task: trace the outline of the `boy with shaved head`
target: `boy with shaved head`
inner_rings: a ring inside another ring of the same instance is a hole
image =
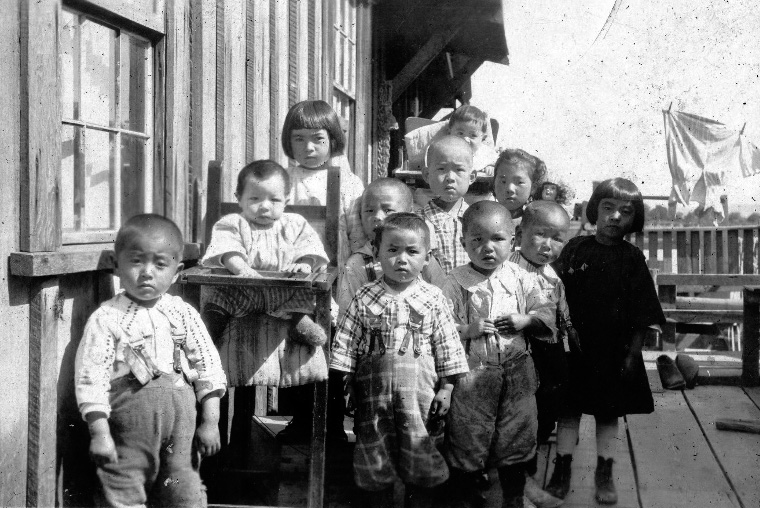
[[[468,207],[463,198],[476,175],[473,171],[473,152],[469,143],[460,137],[448,135],[431,143],[426,152],[425,167],[422,172],[423,178],[430,187],[433,197],[422,211],[424,217],[430,224],[435,234],[432,251],[433,255],[439,262],[446,274],[455,267],[463,265],[469,261],[465,249],[460,242],[461,232],[461,219]]]
[[[193,457],[196,452],[209,457],[220,450],[220,437],[218,428],[219,400],[226,390],[226,380],[219,356],[197,312],[180,298],[165,294],[182,268],[181,257],[184,245],[181,232],[171,220],[155,214],[142,214],[130,218],[119,230],[115,243],[115,269],[123,291],[101,305],[89,318],[76,355],[75,386],[79,409],[90,430],[90,456],[96,464],[101,487],[96,504],[100,506],[206,506],[205,494]],[[196,422],[196,403],[201,405],[201,418]]]
[[[468,360],[470,372],[460,379],[453,393],[449,421],[447,456],[460,500],[464,506],[482,506],[484,499],[482,489],[487,487],[487,468],[496,466],[503,493],[503,508],[524,507],[525,472],[536,452],[537,412],[535,394],[538,385],[532,358],[529,352],[526,334],[548,341],[554,340],[556,329],[554,310],[535,280],[523,269],[508,261],[514,227],[508,210],[497,202],[479,201],[470,206],[464,214],[461,243],[467,252],[470,262],[451,271],[444,285],[444,295],[449,299]]]

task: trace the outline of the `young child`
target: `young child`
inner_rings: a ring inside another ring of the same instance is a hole
[[[364,246],[367,240],[363,233],[356,203],[361,197],[364,186],[360,178],[346,168],[347,160],[342,163],[333,159],[344,152],[345,138],[338,116],[328,103],[320,100],[306,100],[292,106],[285,118],[281,136],[284,153],[299,165],[290,169],[292,188],[291,204],[325,206],[327,201],[327,168],[331,166],[340,166],[340,201],[338,266],[343,266],[350,254]]]
[[[494,164],[498,155],[492,147],[483,143],[487,140],[488,124],[489,120],[487,115],[477,107],[466,104],[456,109],[451,115],[448,124],[448,134],[462,138],[470,143],[473,151],[473,167],[477,172],[492,177],[494,170]]]
[[[182,268],[181,257],[184,245],[181,232],[173,222],[159,215],[145,214],[132,217],[120,228],[115,243],[115,273],[119,276],[123,292],[103,303],[89,318],[77,352],[75,366],[75,387],[79,410],[91,430],[90,455],[97,466],[97,474],[102,488],[96,501],[97,506],[206,506],[205,496],[194,460],[196,450],[204,456],[214,455],[221,448],[218,429],[219,399],[226,391],[226,381],[219,357],[197,312],[179,298],[165,294]],[[196,402],[201,404],[200,424],[196,427]]]
[[[579,335],[580,351],[571,353],[568,358],[570,369],[567,413],[558,421],[557,454],[554,471],[547,489],[554,497],[564,498],[569,489],[572,457],[578,438],[581,413],[593,415],[596,421],[597,461],[596,476],[596,501],[605,504],[614,504],[618,499],[612,475],[612,465],[616,447],[619,417],[629,414],[647,414],[653,411],[653,401],[641,353],[643,339],[649,327],[656,327],[666,322],[642,251],[623,239],[628,233],[641,231],[644,223],[644,208],[642,196],[635,184],[623,178],[615,178],[601,183],[593,192],[587,208],[588,221],[597,227],[596,235],[572,238],[564,248],[556,264],[557,271],[565,286],[573,325]]]
[[[422,211],[424,218],[430,223],[435,235],[432,252],[447,275],[454,267],[465,264],[469,261],[467,254],[459,239],[461,235],[461,219],[468,206],[463,198],[476,176],[472,171],[473,155],[471,146],[461,138],[454,136],[446,136],[431,143],[427,150],[423,172],[423,178],[430,187],[433,197]]]
[[[465,346],[470,372],[459,380],[453,396],[449,418],[447,457],[452,473],[452,483],[466,506],[481,506],[484,501],[482,490],[487,467],[497,467],[503,494],[503,508],[524,507],[525,472],[536,452],[537,415],[535,394],[538,386],[534,365],[529,352],[526,334],[549,341],[554,339],[556,330],[554,309],[533,277],[517,266],[507,262],[513,229],[508,210],[496,202],[479,200],[464,213],[462,243],[467,250],[471,263],[452,269],[444,286],[444,294],[451,303],[461,339]]]
[[[274,161],[260,160],[248,164],[239,172],[235,194],[241,212],[221,217],[213,227],[211,240],[201,263],[207,267],[224,267],[234,274],[252,277],[257,276],[257,270],[270,271],[313,272],[327,264],[327,256],[318,235],[301,215],[283,212],[291,191],[290,179],[287,171]],[[254,312],[265,313],[274,317],[292,319],[291,337],[299,342],[315,346],[325,345],[327,338],[326,332],[311,319],[315,308],[315,297],[310,291],[278,290],[259,291],[253,287],[231,286],[202,286],[202,315],[212,338],[218,341],[231,317],[242,317]]]
[[[423,219],[412,213],[397,213],[387,217],[382,225],[375,230],[374,252],[384,270],[382,278],[364,285],[356,294],[338,325],[332,352],[331,368],[348,373],[347,390],[353,392],[357,405],[355,425],[357,441],[354,457],[355,480],[358,487],[371,492],[371,506],[393,507],[393,483],[399,478],[406,486],[407,506],[431,506],[431,490],[449,478],[446,464],[426,426],[448,412],[454,380],[467,370],[466,360],[445,300],[439,289],[421,280],[419,274],[430,258],[429,230]]]
[[[568,213],[557,202],[538,200],[530,203],[525,207],[522,220],[522,237],[519,251],[512,253],[508,260],[524,269],[534,278],[555,311],[558,341],[531,340],[531,352],[539,377],[539,388],[536,394],[538,417],[538,443],[546,442],[554,429],[565,397],[568,373],[565,353],[571,342],[575,348],[577,336],[572,328],[569,310],[565,297],[564,286],[551,265],[558,257],[565,243],[570,223]],[[549,508],[562,505],[562,501],[543,491],[532,476],[526,476],[525,492],[528,499],[541,508]],[[529,474],[535,474],[535,470],[530,467]]]

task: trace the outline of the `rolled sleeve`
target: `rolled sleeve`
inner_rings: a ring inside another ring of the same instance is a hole
[[[432,311],[433,319],[433,334],[431,338],[435,360],[435,366],[437,374],[441,377],[445,377],[468,372],[469,370],[466,357],[453,319],[444,301],[441,301],[437,307]]]
[[[238,253],[247,263],[249,262],[247,250],[243,240],[243,236],[241,228],[241,222],[242,218],[237,214],[230,214],[219,219],[213,226],[211,240],[201,262],[202,266],[213,268],[223,268],[222,258],[225,254],[232,253]]]
[[[218,351],[214,345],[197,311],[183,301],[187,318],[187,340],[185,346],[185,351],[190,368],[196,371],[198,376],[193,382],[197,400],[200,402],[211,393],[221,396],[226,392],[227,382]]]
[[[556,342],[557,338],[556,311],[556,305],[552,302],[546,296],[534,278],[527,276],[522,276],[521,281],[525,297],[526,307],[526,313],[539,319],[549,330],[539,334],[533,334],[537,338],[552,343]]]
[[[86,325],[83,337],[78,347],[75,363],[75,392],[78,406],[83,418],[90,412],[98,411],[110,416],[111,409],[109,401],[110,379],[115,359],[115,347],[116,341],[107,323],[108,315],[99,308],[89,319]]]

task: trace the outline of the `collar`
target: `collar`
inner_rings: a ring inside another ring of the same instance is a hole
[[[431,199],[428,203],[428,205],[433,212],[440,214],[444,214],[461,219],[468,206],[463,198],[459,198],[458,203],[452,210],[448,212],[444,210],[439,206]],[[454,212],[455,208],[458,211]]]
[[[419,276],[415,285],[401,292],[397,292],[389,288],[385,283],[382,278],[371,283],[362,297],[362,301],[372,314],[377,316],[381,315],[384,309],[387,305],[387,300],[381,296],[386,296],[392,299],[401,300],[405,302],[416,312],[421,315],[426,315],[430,308],[429,300],[432,294],[427,284]]]
[[[494,284],[500,284],[507,294],[514,294],[514,289],[519,284],[515,272],[514,265],[510,266],[510,262],[505,262],[496,271],[489,276],[484,275],[473,268],[470,263],[454,268],[450,273],[457,283],[467,291],[474,294],[485,282],[490,280]]]

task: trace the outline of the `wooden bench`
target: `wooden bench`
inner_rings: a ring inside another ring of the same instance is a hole
[[[672,343],[674,349],[677,323],[710,323],[721,324],[742,323],[741,352],[741,381],[744,386],[757,386],[760,382],[760,275],[728,274],[656,274],[655,278],[660,302],[668,322],[663,328],[663,343],[665,348]],[[712,297],[711,294],[719,290],[733,290],[742,290],[743,296],[742,301]],[[678,296],[685,292],[698,293],[698,296]]]

